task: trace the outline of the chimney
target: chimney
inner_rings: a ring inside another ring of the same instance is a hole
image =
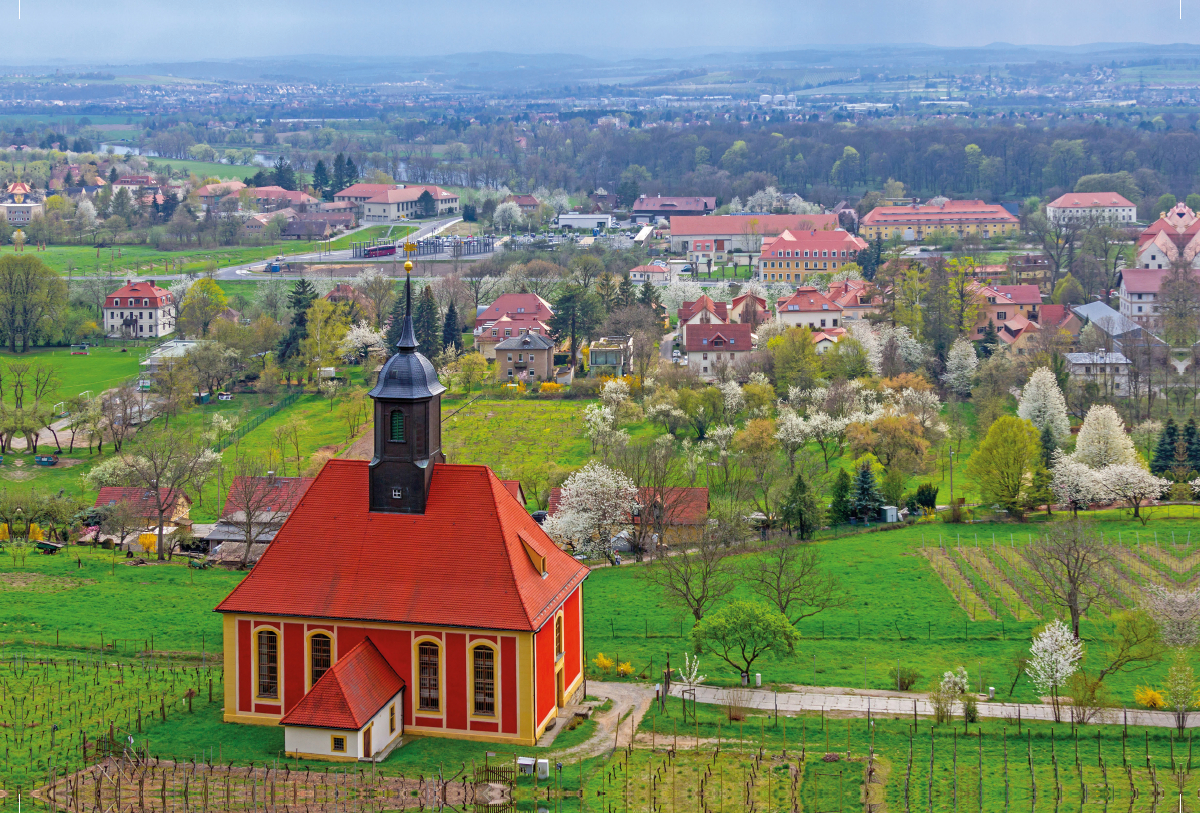
[[[131,279],[127,279],[126,281],[126,285],[128,286],[133,284],[133,282]]]
[[[155,287],[155,281],[152,279],[146,281],[147,283],[151,288]]]

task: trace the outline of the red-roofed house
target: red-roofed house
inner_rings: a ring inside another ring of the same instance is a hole
[[[1109,192],[1080,193],[1072,192],[1063,195],[1047,205],[1046,209],[1049,219],[1056,222],[1075,222],[1085,224],[1104,222],[1128,226],[1136,221],[1136,205],[1117,193]]]
[[[168,290],[155,286],[154,280],[138,281],[127,280],[126,285],[107,296],[103,308],[103,328],[107,335],[145,338],[163,336],[173,332],[175,326],[173,296]]]
[[[729,321],[748,324],[755,328],[760,324],[770,318],[770,312],[765,298],[749,294],[744,294],[733,299],[729,308]]]
[[[1182,202],[1171,209],[1165,212],[1139,235],[1136,245],[1136,267],[1144,269],[1168,269],[1181,255],[1194,266],[1200,265],[1200,217]]]
[[[843,266],[855,262],[859,251],[867,248],[867,243],[862,239],[843,230],[838,229],[829,231],[796,231],[786,230],[777,237],[764,243],[757,262],[759,279],[770,281],[797,282],[803,283],[811,275],[833,273]]]
[[[204,208],[216,205],[223,198],[231,194],[236,194],[246,187],[246,184],[240,181],[223,181],[219,183],[205,185],[196,190],[196,194]]]
[[[869,284],[861,280],[845,280],[830,284],[826,295],[832,301],[839,305],[842,309],[842,319],[844,324],[846,320],[865,318],[867,314],[879,312],[883,300],[877,293],[873,293]]]
[[[421,202],[422,197],[427,191],[432,197],[436,215],[458,211],[459,197],[436,186],[407,186],[402,188],[384,190],[366,200],[363,204],[361,218],[363,222],[378,223],[394,223],[416,217],[425,216]]]
[[[1034,319],[1042,303],[1039,286],[1030,284],[1008,285],[982,285],[978,283],[972,283],[972,287],[977,293],[979,308],[975,329],[975,336],[981,336],[990,320],[997,328],[1017,315],[1030,320]]]
[[[1017,233],[1020,220],[998,204],[987,204],[980,200],[944,200],[940,203],[905,206],[877,206],[861,219],[860,234],[870,241],[879,236],[886,240],[896,236],[906,241],[921,240],[932,233],[940,231],[952,232],[961,237],[971,233],[986,238]]]
[[[716,197],[670,197],[641,195],[631,209],[631,222],[636,223],[640,222],[655,223],[664,220],[670,221],[673,216],[703,216],[711,214],[716,208]]]
[[[662,531],[665,544],[670,545],[677,541],[692,542],[708,522],[709,500],[709,490],[705,487],[639,487],[637,500],[640,506],[630,519],[632,525],[639,526],[646,520]],[[556,486],[550,490],[547,505],[547,514],[553,516],[560,506],[562,489]]]
[[[715,301],[707,295],[702,295],[698,300],[682,302],[677,312],[680,337],[681,343],[686,345],[690,327],[695,325],[724,324],[729,322],[728,303]]]
[[[802,326],[816,330],[828,327],[835,328],[840,326],[842,308],[812,286],[800,286],[789,296],[780,298],[776,304],[776,318],[784,324],[795,327]]]
[[[833,230],[838,228],[838,215],[803,215],[782,214],[774,215],[673,216],[670,225],[670,247],[672,252],[688,254],[693,263],[706,260],[707,256],[699,256],[693,250],[697,241],[702,241],[715,253],[723,256],[732,252],[759,253],[764,241],[777,236],[786,230]]]
[[[523,213],[529,214],[535,212],[541,204],[535,196],[526,194],[519,195],[509,195],[501,202],[511,202],[516,203]]]
[[[549,302],[536,294],[524,293],[507,293],[501,295],[489,305],[480,307],[477,311],[475,326],[480,327],[505,315],[529,315],[539,319],[547,320],[553,316],[552,307]]]
[[[441,396],[444,391],[430,362],[418,353],[411,317],[406,315],[398,353],[385,363],[370,394],[374,402],[374,460],[333,459],[325,465],[253,570],[215,609],[224,615],[225,721],[273,725],[303,706],[302,720],[324,724],[342,713],[337,692],[308,701],[324,674],[368,638],[403,683],[397,726],[408,732],[530,746],[581,690],[583,679],[583,583],[589,569],[557,546],[486,466],[447,464],[441,450]],[[371,758],[386,747],[387,737],[378,735],[358,757]],[[351,725],[364,719],[380,696],[361,702]]]
[[[320,206],[320,201],[304,192],[297,190],[286,190],[277,186],[265,186],[252,189],[251,193],[261,211],[268,211],[289,208],[296,212],[316,211]]]
[[[378,184],[356,183],[334,194],[334,203],[350,203],[354,205],[355,214],[361,218],[363,207],[367,200],[390,190],[396,190],[402,187],[396,184]]]
[[[1161,295],[1160,290],[1164,278],[1170,273],[1169,269],[1126,268],[1121,270],[1117,289],[1120,313],[1153,333],[1161,327],[1160,308]],[[1200,276],[1200,271],[1195,272]]]
[[[1065,330],[1073,337],[1077,337],[1082,329],[1083,324],[1079,317],[1066,305],[1045,304],[1040,306],[1037,315],[1038,324],[1042,329]]]
[[[325,652],[321,664],[312,666],[308,677],[312,682],[310,692],[279,722],[284,728],[286,757],[301,759],[320,759],[332,761],[356,761],[360,758],[383,757],[403,735],[404,723],[402,712],[406,684],[368,636],[331,666],[332,642],[327,636],[320,636],[314,644]]]
[[[108,486],[100,489],[93,507],[101,508],[114,505],[120,502],[128,503],[135,511],[137,516],[143,520],[147,527],[158,525],[158,507],[154,493],[142,487],[128,487]],[[191,501],[183,491],[169,490],[165,496],[164,502],[168,507],[163,520],[168,524],[174,524],[178,521],[188,519]]]
[[[689,369],[703,380],[714,380],[752,351],[751,325],[747,324],[702,323],[690,325],[684,342]]]

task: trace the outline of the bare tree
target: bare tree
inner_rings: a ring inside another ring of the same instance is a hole
[[[1086,525],[1076,520],[1054,524],[1043,537],[1028,548],[1025,556],[1036,577],[1031,580],[1031,586],[1043,601],[1063,608],[1070,613],[1073,634],[1078,638],[1081,618],[1092,604],[1108,595],[1104,585],[1103,572],[1113,559],[1107,547]]]
[[[1080,236],[1081,225],[1068,219],[1048,218],[1044,212],[1038,212],[1028,217],[1027,224],[1030,231],[1049,259],[1051,267],[1050,289],[1055,286],[1064,270],[1069,269],[1074,259],[1076,246]]]
[[[670,601],[686,608],[698,622],[705,612],[731,592],[734,586],[734,570],[728,558],[730,551],[717,534],[704,533],[695,549],[669,556],[663,548],[659,550],[655,563],[643,571],[644,578],[664,591]]]
[[[99,526],[99,533],[116,539],[116,548],[121,548],[129,537],[137,534],[145,528],[146,520],[127,500],[119,500],[112,505],[104,507],[104,515]]]
[[[239,451],[231,467],[232,477],[224,520],[236,526],[241,533],[244,546],[239,566],[244,570],[250,561],[253,547],[265,537],[272,537],[282,525],[299,495],[302,482],[300,478],[278,478],[266,468],[270,464],[259,455],[244,453]]]
[[[823,568],[819,549],[812,545],[785,541],[762,558],[758,558],[740,570],[740,576],[751,585],[753,592],[788,618],[793,624],[824,611],[849,605],[853,598],[835,574]]]
[[[657,439],[627,445],[616,454],[616,466],[635,482],[639,490],[638,500],[643,505],[637,512],[631,531],[631,549],[639,562],[647,553],[653,556],[656,548],[655,541],[666,544],[669,532],[677,532],[684,520],[694,494],[693,490],[672,485],[682,480],[681,472],[682,464],[669,435]]]
[[[132,433],[135,425],[141,422],[142,417],[138,412],[136,387],[128,382],[100,396],[100,411],[102,416],[101,437],[107,433],[117,453],[121,453],[124,442]]]
[[[193,433],[183,432],[177,429],[165,429],[140,435],[136,454],[122,454],[122,461],[127,468],[131,480],[146,491],[151,498],[157,514],[157,552],[159,561],[166,560],[163,528],[166,522],[167,512],[192,484],[209,452],[202,440]]]

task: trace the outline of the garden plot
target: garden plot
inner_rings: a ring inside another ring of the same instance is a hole
[[[1037,617],[1031,606],[1024,600],[1018,589],[998,567],[989,556],[985,549],[977,548],[963,548],[958,551],[985,581],[994,595],[998,598],[1016,621],[1026,621]]]
[[[954,596],[959,605],[972,620],[976,620],[980,613],[990,618],[994,618],[994,613],[988,602],[977,592],[975,587],[963,572],[950,554],[941,548],[929,547],[921,551],[947,588]]]
[[[1141,547],[1139,552],[1142,557],[1168,570],[1172,581],[1178,586],[1180,582],[1190,585],[1200,576],[1200,551],[1189,552],[1179,555],[1169,548],[1147,545]]]

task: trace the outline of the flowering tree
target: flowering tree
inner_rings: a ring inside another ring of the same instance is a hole
[[[1143,590],[1142,605],[1158,625],[1160,637],[1165,644],[1172,647],[1190,648],[1200,641],[1200,589],[1182,590],[1175,590],[1149,583]]]
[[[970,341],[963,339],[958,339],[954,343],[947,357],[946,370],[942,377],[948,388],[963,397],[970,395],[978,365],[978,360],[974,346]]]
[[[1049,427],[1056,441],[1061,443],[1070,434],[1070,428],[1065,399],[1053,373],[1047,367],[1039,367],[1032,375],[1021,393],[1017,412],[1018,416],[1029,421],[1040,431]]]
[[[1095,469],[1116,464],[1135,464],[1138,458],[1133,442],[1126,433],[1123,422],[1113,407],[1109,405],[1094,405],[1089,410],[1079,431],[1074,456],[1077,461]]]
[[[597,462],[591,462],[569,476],[563,486],[557,510],[544,523],[545,531],[557,541],[567,545],[579,553],[602,556],[613,562],[614,539],[620,531],[629,525],[634,511],[639,508],[637,487],[633,480],[624,474]]]
[[[376,353],[382,354],[386,352],[386,339],[383,332],[371,326],[367,321],[363,320],[350,327],[342,341],[339,350],[344,356],[358,359]]]
[[[952,716],[954,703],[958,701],[966,692],[969,684],[968,674],[964,667],[960,665],[956,671],[949,671],[945,672],[942,679],[929,695],[929,700],[934,710],[935,722],[940,723],[949,722]]]
[[[826,471],[829,471],[829,462],[840,455],[845,441],[847,428],[850,421],[846,418],[836,418],[824,412],[816,412],[808,417],[806,424],[812,439],[816,441],[822,452]]]
[[[726,418],[732,418],[746,408],[746,399],[741,387],[736,381],[725,381],[718,385],[723,398],[723,404]]]
[[[1056,452],[1055,462],[1052,468],[1052,476],[1051,489],[1059,503],[1068,505],[1076,516],[1079,509],[1094,501],[1097,495],[1096,475],[1093,470],[1069,456]]]
[[[1056,619],[1048,624],[1035,638],[1031,647],[1028,672],[1040,694],[1051,694],[1056,722],[1061,722],[1061,712],[1058,693],[1076,671],[1083,654],[1083,644],[1075,636],[1070,625]]]
[[[794,469],[796,453],[803,447],[810,437],[808,425],[793,409],[781,408],[776,423],[776,432],[775,436],[788,458],[788,470],[790,474]]]
[[[1141,502],[1157,499],[1171,485],[1168,480],[1155,476],[1136,464],[1127,463],[1108,465],[1096,473],[1095,482],[1099,492],[1114,501],[1128,502],[1133,508],[1133,516],[1141,519],[1144,525],[1148,518],[1140,513]]]
[[[498,230],[503,231],[508,231],[513,228],[522,224],[524,217],[522,211],[517,203],[511,201],[507,201],[499,204],[494,211],[492,217],[493,223]]]
[[[600,397],[604,405],[615,415],[624,403],[629,400],[630,394],[628,383],[622,378],[615,378],[606,382],[601,390]]]

